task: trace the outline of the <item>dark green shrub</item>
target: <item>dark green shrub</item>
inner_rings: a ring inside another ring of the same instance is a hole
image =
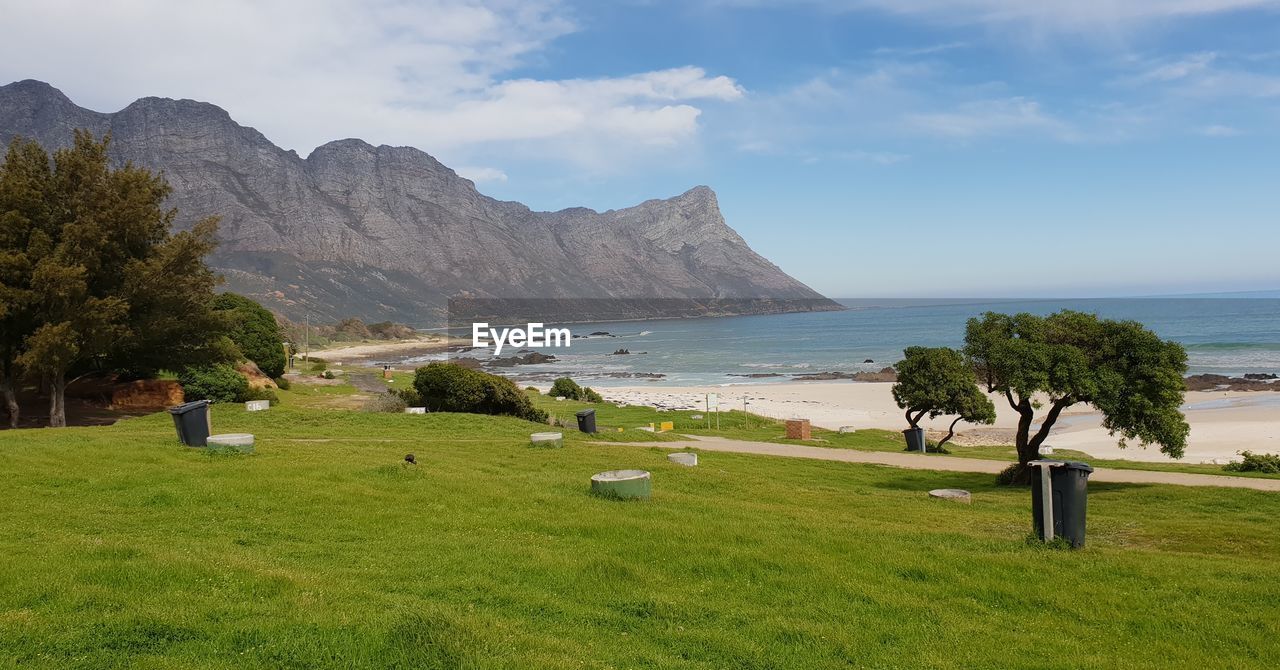
[[[311,372],[322,372],[327,370],[327,361],[319,358],[310,358],[311,366]]]
[[[279,389],[284,390],[289,390],[291,387],[291,383],[286,377],[280,376],[273,380],[276,384]]]
[[[578,384],[568,377],[564,377],[554,380],[553,385],[547,394],[552,397],[561,397],[573,400],[579,400],[582,393],[582,389]]]
[[[325,370],[321,376],[325,379],[331,380],[337,378],[333,371]]]
[[[536,387],[532,386],[527,386],[524,391],[531,393],[540,395],[540,392]]]
[[[216,364],[207,366],[195,366],[184,369],[177,378],[183,389],[186,401],[207,400],[217,403],[222,402],[237,402],[249,391],[248,380],[229,364]]]
[[[421,396],[415,388],[406,388],[402,389],[390,389],[389,393],[396,395],[404,402],[407,407],[420,407],[424,406]]]
[[[279,377],[284,373],[286,361],[281,330],[273,314],[256,302],[246,297],[231,293],[222,293],[214,299],[212,307],[225,323],[228,335],[244,356],[255,363],[269,377]]]
[[[434,362],[416,370],[413,385],[423,403],[431,411],[458,412],[512,416],[540,423],[547,422],[547,413],[534,407],[529,398],[509,379],[448,363]]]
[[[587,402],[592,403],[602,403],[603,399],[598,393],[588,387],[583,387],[579,385],[570,378],[564,377],[555,380],[551,389],[547,394],[552,397],[562,397],[567,399]]]
[[[1258,454],[1248,451],[1244,451],[1240,453],[1243,460],[1232,462],[1222,467],[1224,470],[1236,472],[1258,472],[1272,474],[1280,474],[1280,455],[1274,454]]]

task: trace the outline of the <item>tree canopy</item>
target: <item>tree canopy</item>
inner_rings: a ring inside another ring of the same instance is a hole
[[[1009,315],[989,312],[967,322],[965,350],[981,383],[991,392],[1002,394],[1019,416],[1016,440],[1020,467],[1038,457],[1039,448],[1064,410],[1078,403],[1090,404],[1103,414],[1103,427],[1124,441],[1135,439],[1160,445],[1161,451],[1176,458],[1184,454],[1189,428],[1180,409],[1185,391],[1186,352],[1180,344],[1163,340],[1137,322],[1112,320],[1074,311],[1062,311],[1045,317],[1024,313]],[[1036,411],[1042,400],[1048,406],[1037,430],[1031,433]]]
[[[904,350],[904,358],[895,367],[899,378],[892,388],[893,397],[900,408],[905,410],[906,419],[912,428],[916,428],[923,417],[956,416],[950,425],[948,434],[938,445],[943,445],[953,437],[956,424],[960,421],[988,424],[995,422],[995,408],[989,398],[978,388],[973,370],[961,352],[945,347],[934,348],[914,346]]]
[[[52,159],[38,143],[14,139],[0,168],[0,274],[3,324],[0,339],[5,393],[12,423],[16,423],[17,402],[13,399],[24,375],[44,378],[50,389],[50,426],[65,426],[64,394],[69,375],[93,371],[125,370],[141,374],[217,356],[218,322],[209,307],[217,277],[203,261],[215,244],[216,219],[201,220],[192,230],[175,234],[169,232],[177,211],[162,206],[171,189],[163,177],[128,163],[112,168],[108,157],[109,137],[99,141],[86,131],[76,131],[72,147],[56,151]]]
[[[246,297],[231,293],[222,293],[213,300],[213,308],[225,321],[228,335],[246,358],[252,361],[267,375],[274,378],[282,376],[285,371],[286,361],[281,330],[274,315],[260,304]]]

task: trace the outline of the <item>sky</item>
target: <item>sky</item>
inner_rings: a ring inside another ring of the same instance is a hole
[[[211,101],[281,146],[305,155],[327,141],[349,137],[421,148],[476,182],[482,193],[548,210],[580,205],[602,210],[673,196],[701,184],[714,188],[727,221],[753,248],[794,276],[832,297],[1105,296],[1277,289],[1280,281],[1280,0],[683,0],[584,1],[562,0],[229,0],[189,3],[155,0],[86,2],[0,0],[0,82],[32,78],[49,82],[84,107],[110,112],[148,95]]]

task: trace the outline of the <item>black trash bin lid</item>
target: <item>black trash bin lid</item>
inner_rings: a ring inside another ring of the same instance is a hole
[[[595,414],[595,409],[587,409],[576,412],[576,417],[584,417],[591,416]]]
[[[198,408],[202,406],[206,406],[211,402],[208,400],[199,400],[181,404],[167,409],[172,414],[182,414]]]
[[[1076,461],[1064,461],[1061,467],[1072,470],[1078,470],[1090,473],[1095,470],[1087,463]]]

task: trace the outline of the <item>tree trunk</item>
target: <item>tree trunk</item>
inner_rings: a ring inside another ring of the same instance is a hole
[[[1008,395],[1010,405],[1020,413],[1015,443],[1019,460],[1009,478],[1010,484],[1030,485],[1035,474],[1027,464],[1039,458],[1039,449],[1047,437],[1052,427],[1064,409],[1076,402],[1070,395],[1054,401],[1036,433],[1032,435],[1030,430],[1034,417],[1034,409],[1029,399],[1022,398],[1015,402],[1011,395]]]
[[[955,426],[961,421],[963,417],[958,417],[949,425],[948,434],[936,444],[938,450],[941,451],[943,446],[955,435]]]
[[[17,428],[20,420],[20,407],[17,400],[17,393],[16,382],[12,369],[5,371],[0,379],[0,391],[2,391],[7,411],[9,428]]]
[[[50,414],[49,423],[50,427],[66,427],[65,404],[65,393],[66,387],[65,372],[60,371],[50,375],[50,390]]]

